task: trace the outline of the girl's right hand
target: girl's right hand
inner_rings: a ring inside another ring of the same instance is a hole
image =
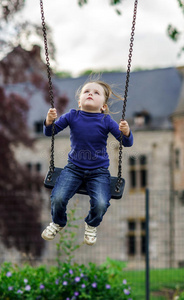
[[[46,126],[48,126],[52,124],[57,117],[57,112],[55,108],[50,108],[47,114],[46,121]]]

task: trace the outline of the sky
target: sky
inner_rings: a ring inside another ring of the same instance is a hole
[[[109,5],[110,0],[88,0],[88,4],[82,7],[78,7],[77,0],[43,0],[45,13],[45,20],[52,29],[53,39],[57,50],[56,57],[58,71],[69,71],[73,76],[77,76],[82,72],[89,69],[96,70],[107,70],[126,69],[127,65],[133,14],[134,0],[123,0],[121,5],[116,6],[123,13],[119,16],[116,12],[115,7]],[[178,29],[184,29],[184,16],[178,4],[178,0],[139,0],[138,6],[132,63],[132,70],[137,68],[148,69],[178,66],[184,65],[184,54],[179,59],[177,55],[182,45],[182,41],[175,43],[168,37],[166,31],[169,24],[175,25]],[[39,0],[26,0],[26,6],[22,14],[22,18],[39,24],[41,22],[40,13]]]

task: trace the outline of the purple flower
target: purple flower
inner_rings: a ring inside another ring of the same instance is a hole
[[[13,288],[14,287],[10,286],[8,288],[9,291],[13,290]]]
[[[24,282],[25,284],[29,282],[28,281],[27,279],[24,279]]]
[[[69,272],[69,274],[73,275],[71,274],[73,274],[73,270],[70,269]]]
[[[79,292],[75,292],[74,295],[77,296],[79,295]]]
[[[71,299],[67,297],[66,300],[70,300]]]
[[[40,288],[41,290],[45,288],[46,287],[42,284],[40,284]]]
[[[75,282],[79,282],[80,281],[80,277],[75,277]]]
[[[31,290],[31,286],[30,285],[26,285],[25,289],[26,291],[30,291]]]
[[[59,279],[56,279],[55,284],[58,285],[59,283]]]
[[[127,289],[124,289],[124,293],[125,295],[129,295],[130,293],[131,292]]]
[[[11,277],[12,275],[12,273],[10,271],[6,273],[7,278],[8,277]]]
[[[87,286],[84,284],[82,284],[81,287],[84,288]]]
[[[84,275],[82,272],[80,275],[81,278],[85,276]]]
[[[125,284],[127,284],[127,280],[125,279],[123,280],[123,284],[127,285]]]
[[[22,294],[24,292],[20,290],[20,289],[16,291],[18,292],[16,293]]]
[[[67,281],[63,281],[63,285],[65,286],[69,283]]]
[[[94,288],[98,287],[97,286],[97,283],[95,281],[94,284],[93,282],[91,286]]]
[[[107,288],[105,289],[110,289],[112,287],[108,284],[107,283],[105,287]]]

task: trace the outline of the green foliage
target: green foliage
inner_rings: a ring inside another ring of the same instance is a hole
[[[58,71],[60,72],[55,72],[55,75],[60,78],[71,78],[72,76],[70,72],[66,71]]]
[[[178,300],[184,300],[184,292],[183,292],[177,297],[175,298]]]
[[[77,244],[76,243],[77,239],[76,238],[76,231],[75,231],[79,226],[75,224],[75,221],[79,220],[80,218],[75,218],[77,203],[75,203],[73,208],[70,209],[67,215],[67,226],[59,233],[60,237],[59,241],[56,245],[57,249],[57,259],[58,265],[62,264],[62,260],[64,259],[67,263],[71,263],[72,259],[74,256],[73,252],[78,249],[81,245]]]
[[[27,299],[31,300],[35,299],[64,300],[78,299],[87,300],[87,299],[110,300],[114,299],[119,300],[124,300],[133,299],[131,289],[125,280],[118,285],[109,278],[109,273],[107,267],[101,266],[97,266],[91,262],[88,266],[74,264],[74,265],[67,263],[60,264],[60,268],[54,267],[48,269],[44,266],[40,266],[36,268],[27,265],[21,268],[20,268],[9,263],[5,263],[1,268],[0,277],[0,299]]]
[[[170,38],[175,42],[177,42],[180,38],[181,40],[182,33],[183,35],[183,30],[179,31],[176,27],[170,24],[169,24],[167,28],[167,33]],[[177,0],[178,3],[180,8],[181,8],[183,15],[184,13],[184,1],[182,0]],[[180,57],[184,51],[184,47],[183,46],[180,49],[179,53],[178,51],[178,57]]]

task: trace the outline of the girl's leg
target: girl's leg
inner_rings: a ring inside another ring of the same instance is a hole
[[[71,163],[68,163],[68,164],[62,171],[56,182],[51,194],[51,209],[52,219],[54,223],[59,225],[59,226],[63,227],[65,226],[67,222],[67,218],[66,209],[69,199],[73,197],[73,196],[77,191],[82,182],[82,175],[79,169]]]
[[[110,205],[111,192],[110,191],[110,174],[108,170],[108,169],[103,168],[99,168],[94,170],[90,171],[90,175],[87,179],[86,188],[89,195],[91,199],[90,200],[90,210],[87,217],[86,216],[85,221],[89,226],[96,227],[100,224],[103,218],[103,217],[107,210]]]

